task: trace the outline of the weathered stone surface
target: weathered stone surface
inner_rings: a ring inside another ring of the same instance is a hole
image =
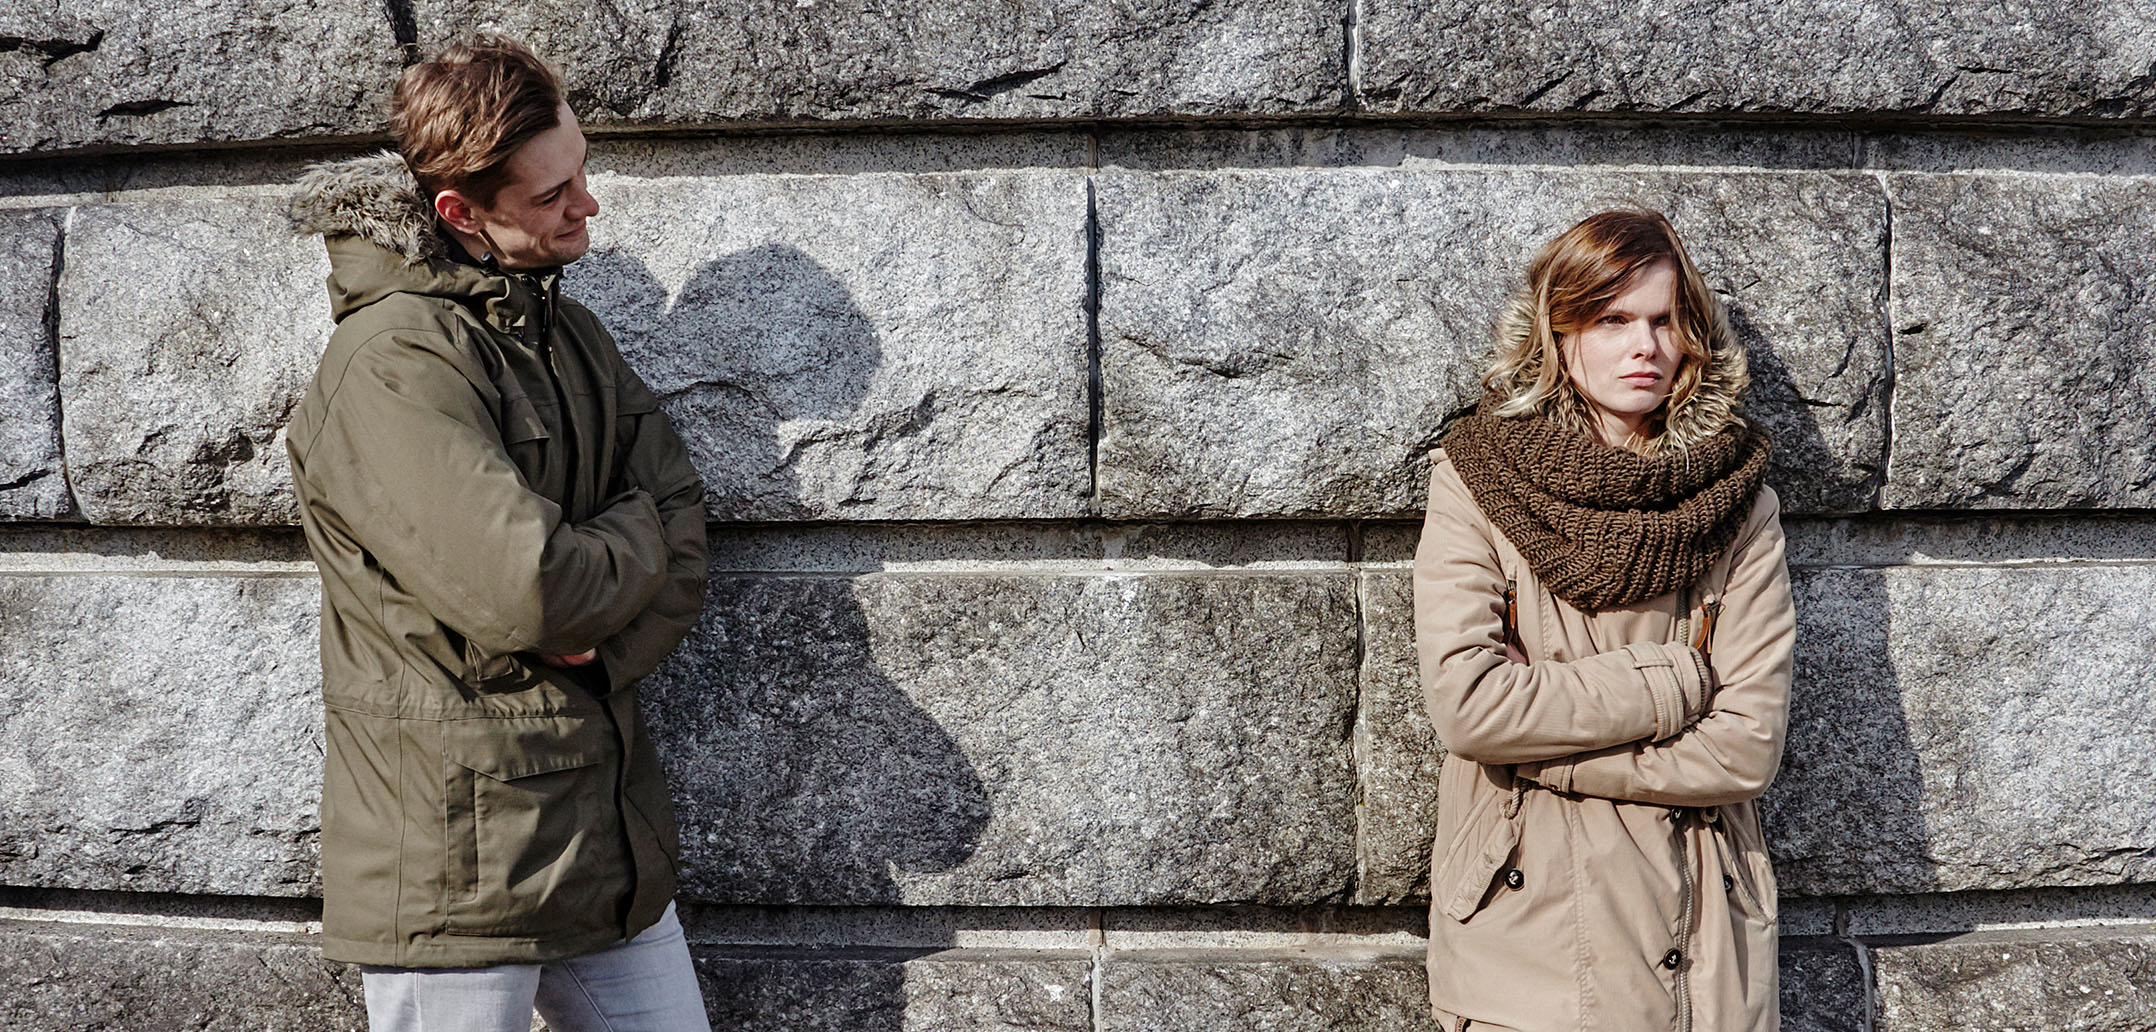
[[[1336,948],[1311,950],[1169,950],[1108,953],[1102,964],[1099,1027],[1108,1032],[1179,1032],[1201,1029],[1211,1032],[1406,1032],[1435,1029],[1420,951]]]
[[[308,936],[111,925],[0,920],[0,1018],[0,1030],[123,1030],[146,1032],[244,1029],[253,1032],[360,1032],[368,1028],[358,968],[324,961],[315,938]]]
[[[341,136],[378,132],[401,56],[383,6],[373,0],[292,0],[148,7],[109,0],[11,4],[0,16],[0,152],[17,153],[91,147]]]
[[[1354,695],[1354,604],[1347,574],[1250,574],[1038,577],[986,575],[714,578],[704,624],[645,693],[683,821],[685,895],[714,902],[1053,905],[1326,901],[1346,894],[1354,871],[1354,783],[1348,744]]]
[[[1103,513],[1117,516],[1404,515],[1422,508],[1427,472],[1421,458],[1448,414],[1473,401],[1490,351],[1490,323],[1536,247],[1583,215],[1612,207],[1641,203],[1668,210],[1713,288],[1730,301],[1740,333],[1752,350],[1757,414],[1780,442],[1770,475],[1794,511],[1868,509],[1885,444],[1884,197],[1874,180],[1845,175],[1567,173],[1469,170],[1418,172],[1302,170],[1213,173],[1105,174],[1099,178],[1103,432],[1098,453]],[[1789,285],[1834,282],[1832,292]]]
[[[1085,184],[1075,173],[848,177],[750,177],[642,182],[605,178],[594,188],[606,210],[595,227],[598,250],[571,268],[571,287],[606,321],[630,361],[661,396],[695,456],[719,519],[893,519],[1074,516],[1085,513],[1090,486],[1087,384]]]
[[[1895,442],[1885,502],[1893,507],[2041,509],[2083,507],[2147,508],[2156,503],[2156,366],[2149,341],[2156,338],[2156,300],[2150,296],[2146,241],[2156,230],[2156,186],[2144,179],[1898,175],[1889,178],[1894,207]]]
[[[66,266],[59,280],[60,382],[63,436],[69,476],[83,515],[99,524],[286,524],[296,522],[283,441],[285,423],[304,392],[332,326],[323,284],[328,265],[319,240],[291,237],[276,202],[266,198],[162,204],[109,205],[76,209],[68,230]]]
[[[1361,783],[1360,803],[1359,870],[1355,899],[1359,903],[1427,902],[1432,842],[1437,822],[1437,783],[1444,752],[1429,721],[1421,693],[1413,637],[1411,577],[1403,571],[1363,574],[1359,578],[1364,640],[1356,733]]]
[[[2156,723],[2156,701],[2139,689],[2156,658],[2146,627],[2147,600],[2156,592],[2156,566],[2022,567],[1799,570],[1794,584],[1800,618],[1791,729],[1782,772],[1767,800],[1768,837],[1786,895],[1844,895],[2146,882],[2156,876],[2156,809],[2147,804],[2156,762],[2135,736],[2118,732]]]
[[[227,894],[298,895],[315,892],[321,746],[316,631],[317,584],[308,577],[58,576],[0,575],[0,884]]]
[[[1017,119],[1318,113],[1342,110],[1348,97],[1344,40],[1345,0],[1262,0],[1223,6],[1196,0],[1149,0],[1113,6],[1062,0],[1016,5],[980,0],[930,5],[802,4],[781,0],[742,4],[633,0],[565,20],[546,7],[487,0],[417,0],[413,5],[421,42],[430,45],[484,21],[525,39],[565,65],[572,99],[596,124],[689,125],[718,123],[924,119]]]
[[[1929,117],[1956,115],[2146,117],[2156,110],[2156,87],[2147,71],[2156,59],[2156,12],[2123,0],[2076,6],[2017,2],[1979,6],[1920,0],[1818,0],[1770,5],[1703,3],[1676,10],[1603,0],[1587,3],[1480,4],[1469,0],[1372,0],[1360,6],[1359,100],[1382,112],[1573,111],[1719,113],[1879,113]]]
[[[1856,947],[1831,939],[1783,939],[1779,942],[1780,1010],[1783,1032],[1862,1032],[1869,1027],[1865,1019],[1866,999],[1865,973],[1857,960]]]
[[[57,374],[50,318],[52,290],[58,256],[58,214],[44,209],[0,213],[0,518],[48,519],[65,513],[69,499],[62,470],[58,422]]]
[[[1920,945],[1880,947],[1872,951],[1881,1007],[1876,1029],[1887,1032],[1945,1029],[2009,1029],[2039,1032],[2137,1032],[2156,1027],[2156,935],[2141,927],[1974,937]]]
[[[1090,954],[1078,951],[958,950],[805,950],[702,948],[693,953],[714,1028],[752,1032],[923,1032],[958,1029],[986,1032],[1091,1032]]]

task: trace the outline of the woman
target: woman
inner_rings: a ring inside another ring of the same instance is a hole
[[[1768,441],[1736,412],[1748,378],[1744,353],[1667,219],[1651,212],[1604,212],[1581,222],[1543,247],[1498,327],[1499,347],[1479,410],[1455,424],[1435,453],[1430,505],[1414,568],[1416,635],[1427,707],[1447,754],[1442,765],[1429,966],[1433,1006],[1445,1030],[1753,1031],[1777,1029],[1776,890],[1753,803],[1776,773],[1784,738],[1794,622],[1775,493],[1763,483]]]

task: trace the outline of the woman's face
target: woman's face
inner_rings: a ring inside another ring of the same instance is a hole
[[[1560,344],[1571,381],[1591,404],[1595,430],[1604,444],[1620,446],[1644,429],[1647,419],[1666,400],[1682,357],[1671,332],[1678,272],[1673,263],[1665,261],[1647,267],[1601,312],[1584,327],[1564,337]]]

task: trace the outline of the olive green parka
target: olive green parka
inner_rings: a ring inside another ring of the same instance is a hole
[[[328,286],[335,328],[309,390],[290,423],[287,443],[303,528],[322,580],[321,654],[326,723],[322,831],[325,954],[332,960],[393,966],[453,967],[542,962],[595,951],[651,926],[675,895],[678,837],[665,779],[639,710],[635,684],[673,650],[700,616],[706,568],[702,488],[680,440],[594,315],[559,292],[559,269],[510,274],[451,259],[400,158],[387,154],[310,169],[291,208],[296,230],[324,235],[332,263]],[[539,659],[596,648],[598,663],[572,670]]]

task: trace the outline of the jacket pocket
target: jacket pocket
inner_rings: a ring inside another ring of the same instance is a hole
[[[444,723],[446,844],[443,881],[448,932],[536,937],[583,925],[611,911],[603,902],[619,891],[622,874],[612,784],[617,763],[610,728],[597,716],[557,716],[453,720]]]
[[[1738,903],[1753,916],[1771,923],[1778,919],[1778,889],[1764,841],[1758,830],[1755,818],[1749,820],[1733,817],[1725,808],[1724,817],[1709,833],[1721,854],[1723,871],[1731,880],[1733,893]]]
[[[1496,888],[1498,876],[1519,844],[1522,820],[1520,814],[1505,816],[1503,803],[1510,793],[1483,795],[1474,805],[1444,857],[1433,872],[1432,897],[1441,912],[1456,921],[1465,922],[1485,906]]]

